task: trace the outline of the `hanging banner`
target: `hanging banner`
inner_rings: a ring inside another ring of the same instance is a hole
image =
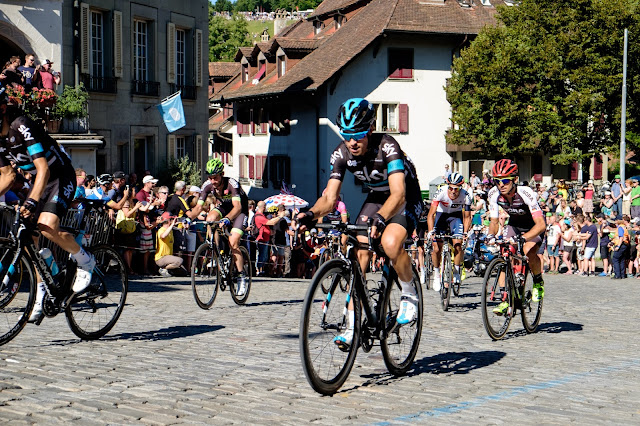
[[[168,131],[171,133],[185,126],[186,124],[183,107],[181,99],[181,92],[179,92],[166,98],[157,106],[161,114]]]

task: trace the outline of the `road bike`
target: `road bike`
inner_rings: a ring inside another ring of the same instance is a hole
[[[429,290],[431,287],[431,281],[433,274],[433,262],[432,258],[433,246],[433,239],[423,238],[422,241],[422,245],[424,253],[424,261],[422,265],[419,265],[418,270],[420,273],[420,269],[424,269],[425,273],[425,290]],[[419,264],[419,255],[418,260],[415,264]]]
[[[453,244],[452,242],[453,236],[445,234],[439,234],[435,235],[435,239],[442,240],[441,260],[440,264],[441,268],[441,274],[440,278],[441,282],[439,294],[440,294],[441,305],[444,311],[448,310],[450,303],[451,292],[457,297],[459,294],[461,282],[459,281],[455,282],[454,277],[454,267],[452,259],[453,253]]]
[[[532,297],[533,285],[533,278],[529,265],[527,256],[523,254],[522,250],[524,243],[521,238],[514,242],[512,239],[499,239],[495,242],[499,247],[499,255],[491,261],[485,274],[482,291],[482,307],[483,323],[486,331],[493,340],[500,340],[506,333],[512,319],[516,314],[517,310],[520,310],[523,325],[528,334],[537,330],[541,317],[543,301],[534,302]],[[497,312],[499,304],[505,301],[509,302],[509,307],[505,313]]]
[[[422,289],[414,268],[413,272],[418,301],[418,311],[415,321],[400,326],[396,320],[400,306],[401,288],[396,272],[386,257],[380,281],[365,280],[356,255],[356,247],[361,247],[356,238],[357,231],[366,231],[370,235],[371,225],[317,224],[317,228],[338,229],[348,235],[346,253],[324,263],[313,277],[304,300],[300,324],[300,349],[303,368],[308,382],[315,391],[327,395],[334,394],[347,379],[354,364],[357,352],[360,347],[367,353],[371,350],[376,340],[379,341],[384,361],[389,372],[395,375],[403,375],[410,369],[417,352],[422,331],[423,311]],[[352,344],[345,352],[334,343],[334,338],[344,332],[349,325],[349,303],[353,306],[353,324],[354,332]],[[325,294],[322,289],[324,283],[330,290]],[[369,237],[369,247],[373,246]]]
[[[109,245],[107,236],[113,231],[113,227],[101,200],[81,200],[85,209],[69,209],[61,222],[61,229],[75,235],[77,242],[87,244],[86,250],[94,255],[96,263],[89,286],[77,295],[72,289],[77,267],[73,257],[53,243],[41,237],[39,243],[50,247],[56,256],[59,273],[54,276],[52,271],[38,251],[33,236],[38,235],[37,226],[32,219],[23,219],[18,210],[5,207],[0,208],[0,345],[5,344],[19,334],[26,324],[35,305],[37,273],[45,284],[46,291],[42,305],[44,315],[35,323],[39,325],[44,317],[52,317],[64,311],[69,326],[75,335],[84,340],[98,339],[110,331],[116,323],[124,307],[128,288],[127,268],[118,252]]]
[[[232,297],[236,304],[241,305],[245,303],[250,293],[252,279],[251,262],[248,250],[242,245],[239,249],[244,261],[243,272],[245,276],[245,294],[239,294],[239,285],[237,281],[235,260],[230,247],[227,230],[219,227],[220,221],[199,221],[194,224],[204,224],[206,231],[205,241],[196,249],[191,268],[191,282],[193,295],[198,306],[203,309],[210,309],[214,302],[219,289],[224,292],[228,286]],[[218,243],[215,242],[217,234]]]

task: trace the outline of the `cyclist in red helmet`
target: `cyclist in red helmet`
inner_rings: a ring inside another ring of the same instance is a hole
[[[534,191],[527,186],[518,186],[518,165],[510,159],[503,159],[496,162],[492,170],[493,180],[495,185],[489,192],[488,197],[490,216],[491,220],[487,240],[492,240],[499,228],[499,210],[500,206],[509,216],[509,224],[505,229],[505,237],[521,236],[525,241],[523,249],[529,260],[529,264],[533,277],[533,287],[532,298],[536,303],[544,297],[544,284],[541,273],[542,266],[537,253],[542,240],[541,235],[545,232],[546,226],[542,211],[537,201]],[[506,312],[509,306],[506,300],[494,309],[494,313],[499,314]]]

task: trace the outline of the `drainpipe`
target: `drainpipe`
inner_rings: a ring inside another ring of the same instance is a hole
[[[329,119],[325,117],[319,117],[319,107],[316,107],[316,111],[317,121],[316,129],[317,137],[316,135],[317,147],[317,152],[316,154],[318,159],[317,172],[317,182],[318,199],[324,188],[320,188],[320,178],[319,174],[320,170],[320,161],[321,161],[319,153],[320,149],[319,144],[319,132],[320,126],[326,126],[332,130],[342,141],[343,139],[339,131],[339,127],[336,125]]]
[[[72,50],[73,54],[74,74],[74,87],[78,87],[80,80],[80,70],[79,66],[81,45],[80,44],[81,39],[80,30],[80,3],[78,0],[74,0],[73,5],[73,37]]]

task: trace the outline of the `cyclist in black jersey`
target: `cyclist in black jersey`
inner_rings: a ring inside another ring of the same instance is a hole
[[[79,293],[86,289],[90,283],[95,263],[93,256],[87,253],[75,240],[73,235],[60,230],[60,219],[70,207],[76,188],[75,171],[67,154],[43,129],[29,118],[18,114],[17,109],[10,105],[4,87],[0,86],[0,195],[7,192],[16,178],[16,168],[35,176],[34,180],[27,198],[21,207],[21,215],[26,218],[37,218],[38,228],[45,237],[73,255],[78,264],[78,268],[73,286],[74,293]],[[36,302],[29,321],[36,322],[42,315],[42,300],[45,294],[44,282],[38,277]]]
[[[227,226],[232,225],[231,234],[229,238],[229,243],[236,262],[237,271],[244,271],[244,260],[240,250],[240,241],[248,224],[248,198],[238,182],[234,179],[224,176],[224,164],[218,159],[210,159],[205,167],[209,177],[202,187],[198,204],[201,208],[209,194],[213,194],[220,202],[219,206],[212,208],[207,217],[208,221],[221,220],[220,226]],[[237,296],[244,296],[246,289],[246,278],[243,272],[240,272]]]
[[[418,302],[410,258],[404,247],[405,242],[417,225],[417,219],[423,210],[419,185],[414,165],[404,153],[395,139],[388,134],[374,134],[375,108],[367,100],[359,98],[348,99],[340,108],[337,119],[337,123],[344,139],[334,151],[331,157],[330,174],[325,193],[308,212],[298,215],[298,219],[302,225],[311,226],[314,220],[325,216],[333,211],[347,170],[351,171],[369,190],[369,194],[357,217],[356,224],[366,224],[369,218],[373,219],[372,237],[376,238],[380,237],[382,246],[386,254],[392,261],[402,287],[402,296],[397,321],[401,325],[413,321],[417,313]],[[353,321],[350,321],[344,334],[333,340],[343,350],[348,350],[353,338]],[[367,250],[358,250],[358,257],[362,271],[366,273],[372,253]],[[357,238],[365,245],[368,241],[366,235],[361,235]]]

